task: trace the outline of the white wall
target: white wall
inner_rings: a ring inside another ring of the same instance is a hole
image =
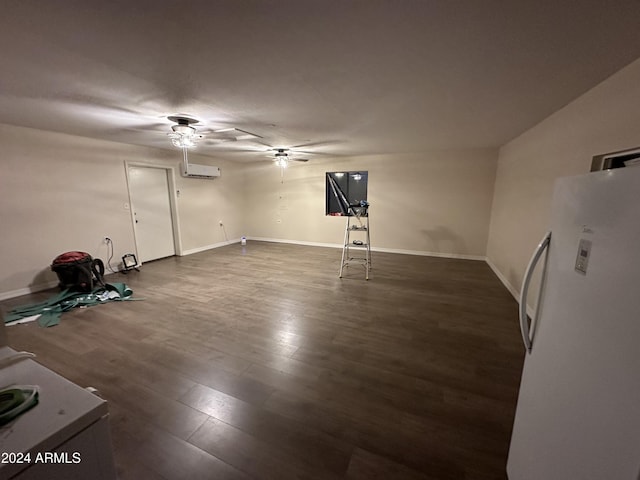
[[[513,293],[519,292],[521,278],[533,248],[547,227],[553,182],[559,176],[588,172],[593,155],[640,146],[640,59],[500,149],[499,154],[492,150],[451,150],[408,155],[380,155],[342,159],[315,159],[308,163],[291,165],[281,185],[278,169],[268,162],[246,166],[193,156],[192,161],[222,166],[222,177],[212,181],[187,179],[178,176],[179,152],[138,147],[0,124],[0,167],[0,299],[54,282],[57,277],[48,269],[52,259],[61,252],[78,249],[105,260],[107,251],[102,239],[108,235],[115,241],[115,259],[135,249],[129,212],[122,207],[128,201],[124,162],[148,162],[176,167],[177,188],[182,192],[178,204],[183,251],[195,251],[243,236],[338,245],[342,242],[344,219],[324,216],[325,171],[369,170],[369,199],[371,203],[372,244],[375,248],[476,258],[485,256]],[[217,225],[220,219],[226,224],[224,230]]]
[[[551,200],[554,182],[557,177],[589,172],[592,156],[640,146],[640,60],[637,60],[536,126],[502,147],[499,156],[487,253],[489,261],[514,294],[520,290],[522,278],[531,253],[548,227]],[[531,298],[536,298],[534,289]]]
[[[178,201],[182,246],[187,252],[239,237],[243,220],[240,198],[243,183],[241,166],[216,161],[210,158],[192,156],[191,161],[218,165],[222,168],[222,176],[214,180],[184,179],[180,176],[178,166],[182,158],[180,152],[140,147],[0,124],[1,165],[0,184],[0,298],[11,296],[54,283],[58,278],[49,269],[52,259],[64,251],[81,250],[106,261],[108,251],[102,239],[108,235],[114,242],[116,263],[124,253],[136,252],[130,213],[123,205],[129,202],[124,161],[149,163],[175,167],[176,186],[181,192]],[[221,218],[225,223],[224,231],[217,223]]]
[[[285,240],[338,245],[342,245],[345,222],[344,218],[325,216],[325,171],[369,171],[368,198],[370,204],[371,240],[372,248],[412,252],[483,258],[485,254],[495,174],[497,151],[486,149],[437,151],[422,154],[380,155],[328,160],[317,157],[305,164],[293,164],[285,170],[284,183],[280,183],[280,171],[269,161],[247,169],[245,196],[247,235],[255,238]]]

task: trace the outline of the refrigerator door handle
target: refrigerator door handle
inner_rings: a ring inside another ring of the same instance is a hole
[[[523,340],[526,349],[530,354],[532,347],[532,341],[530,337],[530,330],[529,323],[527,319],[527,296],[530,283],[533,272],[538,262],[544,251],[549,245],[551,235],[551,231],[548,231],[538,245],[532,256],[526,269],[522,287],[521,290],[519,304],[519,311],[520,327]]]

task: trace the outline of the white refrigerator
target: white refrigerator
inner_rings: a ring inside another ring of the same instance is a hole
[[[640,480],[640,165],[558,179],[555,187],[550,229],[534,253],[523,283],[521,302],[521,325],[526,354],[507,465],[509,480]],[[530,323],[526,317],[526,300],[533,269],[537,272],[543,271],[538,307]]]

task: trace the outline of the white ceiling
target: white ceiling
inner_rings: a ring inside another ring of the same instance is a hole
[[[308,144],[303,150],[329,155],[416,152],[438,149],[501,146],[640,56],[640,1],[562,0],[543,2],[539,0],[150,0],[22,0],[3,3],[0,19],[0,122],[140,145],[170,148],[168,114],[183,113],[199,118],[202,132],[233,126],[262,135],[264,144],[280,147]],[[264,157],[246,150],[265,150],[266,146],[252,142],[220,142],[210,133],[198,148],[199,153],[247,161]]]

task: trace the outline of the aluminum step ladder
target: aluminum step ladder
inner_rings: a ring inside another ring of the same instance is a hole
[[[371,267],[370,240],[368,205],[362,206],[350,206],[349,211],[350,214],[347,217],[339,278],[342,278],[344,268],[354,264],[362,265],[365,269],[365,279],[368,280]],[[359,252],[356,256],[352,256],[352,249]],[[353,233],[356,238],[352,239]]]

